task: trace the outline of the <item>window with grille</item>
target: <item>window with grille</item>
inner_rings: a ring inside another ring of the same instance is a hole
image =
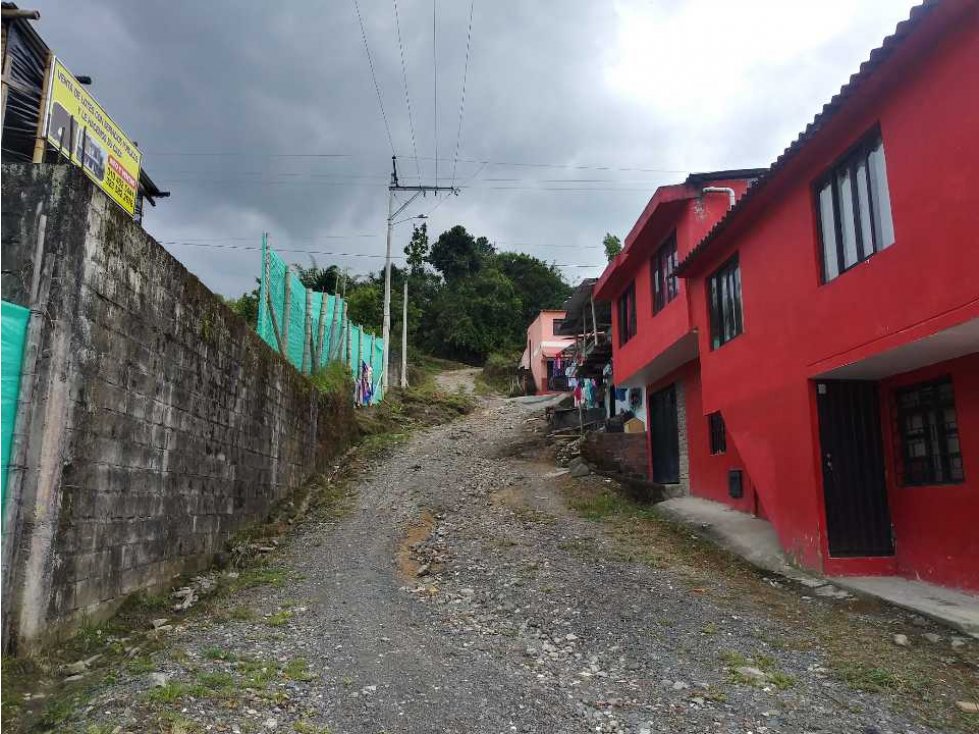
[[[895,395],[897,407],[898,433],[902,466],[900,474],[904,486],[960,483],[964,481],[964,472],[954,402],[953,385],[948,377],[936,381],[920,384],[898,390]]]
[[[634,281],[625,290],[618,300],[618,311],[619,345],[622,346],[634,336],[637,332],[637,321],[635,287]]]
[[[720,412],[713,412],[708,415],[710,448],[711,455],[722,454],[726,452],[726,433],[724,420]]]
[[[708,291],[712,349],[716,349],[742,333],[743,329],[740,270],[738,256],[736,255],[709,278]]]
[[[651,259],[651,279],[653,294],[653,314],[657,313],[678,295],[678,282],[674,272],[677,265],[677,249],[675,233],[668,238],[668,239],[657,251]]]
[[[835,165],[832,171],[816,184],[816,196],[823,261],[823,280],[828,283],[842,273],[892,244],[895,238],[892,220],[883,144],[879,132],[875,132]]]

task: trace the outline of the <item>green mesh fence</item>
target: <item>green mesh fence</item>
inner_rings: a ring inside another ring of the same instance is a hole
[[[0,318],[0,331],[2,331],[2,381],[0,381],[0,403],[2,403],[2,415],[0,421],[2,428],[2,466],[0,466],[0,505],[5,512],[6,504],[6,481],[18,402],[21,378],[25,337],[30,316],[29,309],[3,300]]]
[[[340,297],[308,290],[280,256],[270,248],[263,237],[263,266],[260,285],[257,331],[260,337],[274,349],[280,352],[298,369],[305,374],[312,374],[331,361],[341,361],[347,364],[357,385],[354,397],[359,404],[372,404],[382,399],[383,340],[349,321],[346,302]]]

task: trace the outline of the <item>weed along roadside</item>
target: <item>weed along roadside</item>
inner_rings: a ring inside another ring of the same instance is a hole
[[[456,364],[424,360],[421,368],[412,370],[413,387],[392,391],[383,403],[356,411],[357,440],[325,474],[314,476],[273,507],[268,518],[245,527],[228,539],[211,569],[195,575],[179,578],[158,594],[136,593],[127,598],[116,614],[104,622],[83,622],[77,632],[65,640],[52,642],[24,657],[3,657],[3,730],[18,733],[57,731],[112,732],[116,728],[78,727],[75,719],[102,692],[125,676],[137,676],[147,684],[137,700],[149,713],[156,731],[177,734],[196,732],[198,726],[176,713],[175,705],[187,696],[227,706],[239,700],[241,690],[261,689],[268,700],[277,700],[290,685],[314,679],[302,657],[283,661],[227,655],[218,648],[203,649],[201,659],[225,663],[222,671],[200,672],[192,683],[173,683],[157,661],[160,656],[189,661],[179,639],[192,628],[259,621],[271,631],[286,626],[299,604],[284,600],[276,611],[263,615],[240,598],[245,592],[259,588],[280,589],[302,573],[282,560],[295,533],[311,526],[327,528],[342,521],[355,506],[358,479],[415,431],[463,416],[476,406],[469,394],[441,390],[436,380],[439,368]],[[345,366],[337,370],[326,369],[312,381],[323,392],[348,394],[354,389]],[[326,732],[300,720],[295,723],[295,732]]]

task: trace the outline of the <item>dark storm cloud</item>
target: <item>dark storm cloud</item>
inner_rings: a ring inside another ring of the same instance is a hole
[[[486,2],[476,3],[461,150],[454,183],[467,185],[462,195],[437,205],[431,196],[416,203],[409,213],[431,212],[430,232],[461,222],[472,231],[564,265],[570,279],[599,273],[604,232],[626,233],[655,186],[682,179],[684,170],[767,165],[909,9],[906,2],[829,3],[795,19],[788,3],[740,3],[733,19],[716,19],[718,3]],[[31,5],[41,10],[40,33],[75,73],[94,76],[93,93],[145,150],[144,165],[160,186],[174,194],[146,215],[145,227],[163,242],[255,246],[266,229],[280,248],[383,254],[387,180],[391,154],[374,90],[353,2],[180,2],[154,3],[105,0],[84,3],[43,1]],[[436,174],[431,2],[399,1],[421,178],[432,183]],[[416,180],[392,1],[360,0],[362,12],[403,181]],[[451,181],[465,55],[469,2],[438,1],[438,172],[440,184]],[[219,293],[234,294],[250,287],[258,268],[258,254],[253,250],[166,245]],[[380,267],[381,259],[316,255],[320,263],[337,261],[359,273]],[[501,165],[506,162],[658,170],[634,171]],[[396,230],[398,253],[411,230],[407,222]],[[724,56],[702,66],[694,60],[723,51]],[[290,260],[306,263],[308,256],[290,252]]]

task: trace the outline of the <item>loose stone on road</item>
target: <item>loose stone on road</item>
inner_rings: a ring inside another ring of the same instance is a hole
[[[254,612],[207,623],[193,623],[174,631],[172,649],[159,653],[154,670],[179,693],[171,704],[175,718],[211,731],[386,732],[834,732],[854,734],[938,731],[916,723],[873,693],[855,691],[829,672],[819,652],[792,643],[800,625],[770,614],[740,585],[683,572],[669,561],[624,553],[614,531],[569,509],[568,494],[579,482],[606,483],[601,477],[569,478],[543,459],[541,437],[532,430],[541,403],[495,399],[464,419],[416,433],[357,482],[353,511],[334,520],[305,524],[279,554],[289,574],[285,584],[244,590],[233,602]],[[93,703],[86,721],[123,725],[121,731],[136,731],[147,710],[135,704],[155,683],[151,675],[125,676]],[[450,390],[473,382],[471,371],[445,372],[440,383]],[[206,683],[220,678],[235,689],[235,695],[209,696]]]

